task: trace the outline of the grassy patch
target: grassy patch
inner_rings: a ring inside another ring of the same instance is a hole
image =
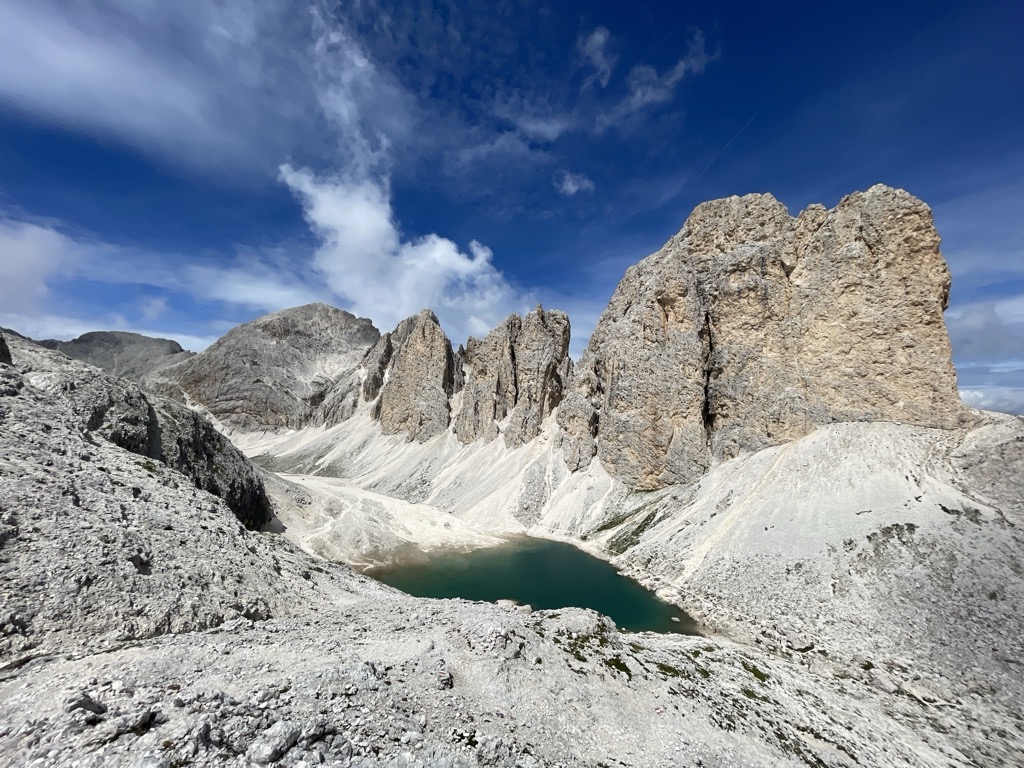
[[[623,673],[627,676],[628,679],[632,679],[632,674],[627,664],[618,656],[613,656],[603,660],[603,663],[608,667]]]
[[[745,669],[757,679],[760,683],[764,684],[769,679],[769,675],[753,664],[743,661],[742,664]]]
[[[661,673],[669,677],[689,677],[683,671],[670,665],[659,662],[656,662],[656,666]]]

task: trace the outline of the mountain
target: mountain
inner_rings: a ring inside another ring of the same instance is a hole
[[[294,428],[325,423],[332,424],[346,416],[355,405],[360,388],[354,374],[366,351],[378,341],[380,334],[370,321],[323,304],[310,304],[263,317],[235,328],[201,354],[148,377],[143,383],[150,389],[186,402],[199,404],[219,423],[229,428],[251,430],[272,427]]]
[[[502,765],[601,764],[1003,766],[1024,762],[1022,659],[1024,655],[1024,419],[968,409],[959,402],[943,318],[950,282],[929,209],[906,192],[880,186],[792,216],[769,194],[702,203],[663,249],[628,269],[577,365],[568,358],[569,318],[540,306],[455,349],[429,309],[382,335],[367,321],[320,304],[286,310],[241,326],[195,357],[146,376],[140,388],[11,335],[9,364],[0,354],[0,524],[0,640],[0,754],[15,763],[201,765],[231,759],[259,764]],[[486,547],[517,533],[564,540],[599,555],[699,619],[705,638],[623,633],[593,612],[411,599],[353,571],[441,547]],[[258,479],[273,511],[263,533],[235,509],[204,478]],[[218,464],[231,445],[183,404],[209,417],[244,452]]]
[[[61,352],[72,358],[85,362],[107,371],[113,375],[136,381],[142,377],[192,357],[195,353],[184,350],[177,341],[149,337],[134,333],[115,331],[98,331],[84,334],[71,341],[47,340],[37,341],[40,346]]]

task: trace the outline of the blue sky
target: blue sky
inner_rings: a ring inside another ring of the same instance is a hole
[[[424,306],[432,306],[456,344],[539,302],[570,312],[577,355],[626,267],[660,247],[703,199],[770,191],[795,213],[813,201],[832,206],[845,194],[881,182],[904,188],[931,204],[955,282],[948,320],[964,399],[988,407],[1024,411],[1024,45],[1024,5],[1019,2],[758,3],[486,2],[293,2],[282,0],[163,3],[156,0],[0,0],[0,279],[0,324],[34,336],[68,338],[93,329],[122,329],[173,337],[198,350],[234,325],[269,311],[319,299],[371,317],[383,331]]]

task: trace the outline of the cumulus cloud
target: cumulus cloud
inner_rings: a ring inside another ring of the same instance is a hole
[[[529,304],[492,263],[492,251],[474,240],[465,252],[448,238],[432,233],[413,238],[403,238],[392,207],[388,172],[390,139],[393,134],[380,120],[367,120],[367,113],[381,106],[380,89],[393,88],[392,102],[401,103],[401,94],[344,28],[317,16],[314,50],[320,104],[336,134],[342,161],[336,170],[320,173],[284,162],[279,169],[279,177],[300,201],[305,218],[319,242],[310,264],[344,306],[354,312],[371,318],[386,331],[423,308],[433,309],[456,344],[471,335],[483,335],[508,314]],[[475,164],[492,155],[517,156],[531,151],[517,134],[501,133],[488,143],[471,145],[458,154],[457,163]]]
[[[296,169],[286,164],[281,167],[281,177],[300,201],[307,221],[321,242],[313,257],[313,266],[323,277],[331,289],[355,313],[371,317],[386,331],[423,308],[433,308],[451,338],[457,343],[472,335],[485,334],[510,312],[522,309],[529,302],[520,296],[493,265],[491,251],[476,241],[470,243],[467,254],[449,239],[433,234],[409,240],[402,238],[393,214],[388,189],[384,180],[317,175],[306,169]]]
[[[572,196],[582,191],[595,191],[595,185],[593,181],[583,173],[578,174],[567,171],[563,171],[554,178],[554,186],[565,196]]]
[[[178,161],[227,164],[277,156],[272,165],[298,199],[319,246],[313,250],[292,244],[289,258],[275,258],[253,249],[212,255],[154,254],[72,240],[53,228],[13,225],[0,229],[0,247],[17,256],[2,259],[0,298],[8,312],[38,312],[53,280],[87,273],[91,280],[180,293],[190,298],[253,311],[269,311],[317,300],[334,301],[388,328],[424,307],[434,308],[454,338],[485,332],[523,301],[492,263],[490,250],[476,242],[465,251],[436,233],[403,241],[391,205],[389,174],[393,147],[407,138],[415,121],[415,99],[364,49],[332,5],[314,1],[300,14],[285,0],[228,0],[194,7],[134,0],[66,4],[55,0],[6,0],[0,43],[9,63],[0,69],[0,99],[24,112],[107,136]],[[491,156],[518,157],[530,151],[518,133],[510,132],[461,149],[460,162],[477,164]],[[307,136],[312,125],[334,146],[317,172],[280,164]],[[147,323],[167,309],[164,298],[141,302],[134,296],[125,307]],[[554,137],[562,128],[524,118],[523,133]]]
[[[989,361],[1012,360],[1024,360],[1024,294],[976,301],[953,307],[946,314],[946,320],[956,359],[965,369],[969,365],[989,365]]]
[[[604,27],[598,27],[585,36],[580,36],[577,41],[577,50],[595,71],[584,81],[583,90],[596,82],[603,87],[607,87],[613,70],[617,62],[617,57],[607,51],[607,47],[610,40],[610,34],[608,29]]]
[[[1024,294],[979,300],[950,308],[946,315],[963,401],[975,407],[1017,413],[1024,413]]]

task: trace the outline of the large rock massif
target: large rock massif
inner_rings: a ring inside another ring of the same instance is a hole
[[[540,305],[524,317],[512,315],[482,340],[470,339],[463,357],[464,364],[471,372],[454,430],[462,443],[495,439],[504,423],[503,439],[508,447],[516,448],[532,440],[540,434],[543,421],[561,401],[571,370],[571,361],[567,356],[570,337],[570,326],[568,316],[558,311],[544,311]]]
[[[813,205],[794,219],[771,195],[746,195],[698,205],[680,232],[662,250],[629,269],[598,324],[558,419],[567,434],[566,457],[571,467],[583,467],[595,453],[611,474],[635,488],[648,489],[696,480],[713,462],[807,435],[816,425],[853,421],[882,421],[951,428],[963,418],[943,315],[951,282],[928,207],[904,191],[878,186],[846,197],[832,211]]]
[[[384,434],[405,434],[410,439],[425,440],[443,433],[450,424],[449,400],[461,384],[461,377],[451,345],[434,314],[427,309],[417,315],[402,322],[383,344],[383,350],[371,349],[370,358],[377,360],[377,368],[372,375],[374,380],[381,380],[379,399],[374,410]]]
[[[249,462],[234,445],[196,412],[172,400],[144,392],[135,384],[12,335],[11,342],[16,366],[26,380],[39,390],[62,402],[82,434],[101,438],[141,458],[140,467],[157,472],[157,462],[181,473],[196,487],[223,499],[239,520],[250,528],[260,528],[270,521],[271,509],[262,480]]]
[[[455,351],[429,310],[380,335],[369,322],[319,304],[288,310],[237,328],[203,354],[144,376],[146,390],[13,336],[0,356],[0,762],[47,765],[623,765],[1004,766],[1024,763],[1024,560],[1024,420],[966,409],[959,403],[943,320],[950,282],[927,206],[902,191],[876,187],[792,217],[768,194],[714,201],[698,207],[666,248],[628,270],[575,370],[567,355],[569,318],[539,307]],[[348,570],[444,546],[486,546],[521,533],[567,540],[604,557],[700,619],[707,638],[624,633],[593,612],[412,599]],[[179,400],[210,416],[265,473]],[[262,534],[249,528],[260,524],[265,491],[274,515]]]

